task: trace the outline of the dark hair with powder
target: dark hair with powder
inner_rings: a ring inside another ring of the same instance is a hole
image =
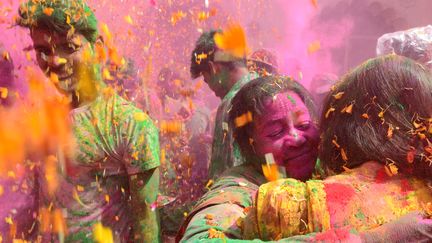
[[[191,55],[191,62],[190,71],[192,78],[196,78],[200,76],[202,72],[209,72],[209,61],[213,61],[214,57],[214,54],[217,49],[214,39],[214,34],[222,32],[219,30],[213,30],[206,32],[202,33],[196,43]]]
[[[29,0],[29,1],[20,5],[19,11],[19,17],[17,20],[18,25],[28,28],[31,30],[40,28],[66,35],[73,33],[77,33],[81,34],[91,43],[95,43],[98,37],[97,20],[93,12],[83,0]]]
[[[247,157],[247,161],[253,160],[256,156],[250,143],[250,139],[254,129],[254,123],[253,118],[257,115],[262,115],[266,113],[265,106],[265,101],[280,93],[291,91],[299,95],[299,96],[306,105],[313,120],[317,121],[317,116],[315,110],[315,105],[309,92],[299,83],[289,77],[281,76],[265,76],[253,80],[242,87],[232,100],[231,107],[229,113],[229,125],[232,130],[233,128],[233,135],[236,141],[239,145],[242,151],[243,156]],[[252,116],[252,121],[238,128],[235,123],[236,118],[248,113],[249,111]]]
[[[432,114],[432,76],[422,65],[408,58],[395,55],[388,55],[371,59],[359,66],[343,77],[326,98],[321,119],[321,135],[320,158],[327,169],[337,173],[344,170],[343,166],[352,168],[368,161],[376,161],[386,164],[393,164],[404,171],[413,171],[420,175],[426,171],[424,166],[430,163],[423,163],[431,155],[428,151],[429,142],[432,126],[430,118]]]
[[[215,43],[214,39],[215,33],[222,33],[222,30],[212,30],[207,32],[202,33],[196,43],[191,55],[191,60],[190,73],[192,78],[196,78],[202,75],[203,72],[210,72],[210,67],[209,62],[214,60],[214,54],[218,49]],[[243,66],[246,67],[246,59],[240,59],[238,60],[222,62],[217,62],[223,65],[230,70],[232,70],[239,66]]]

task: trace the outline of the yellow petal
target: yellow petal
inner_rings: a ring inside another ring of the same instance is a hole
[[[317,51],[321,48],[320,43],[319,41],[313,41],[315,42],[310,43],[308,47],[308,53],[311,54]]]
[[[339,92],[336,94],[332,96],[336,99],[341,99],[344,93],[345,92]]]
[[[240,116],[235,119],[235,123],[236,127],[242,127],[246,125],[247,124],[252,121],[252,113],[250,112],[248,112]]]
[[[9,216],[5,218],[5,222],[10,225],[14,224],[13,223],[12,217],[10,216]]]
[[[95,241],[99,243],[113,243],[113,236],[111,228],[105,227],[100,223],[98,223],[93,226],[93,236]]]
[[[115,79],[111,76],[111,75],[108,69],[106,68],[104,68],[103,71],[103,78],[104,80],[108,80],[111,81]]]
[[[147,115],[143,112],[137,112],[135,113],[134,114],[134,120],[138,121],[139,122],[145,121],[147,119]]]
[[[347,106],[342,109],[341,112],[342,113],[352,114],[353,104],[351,104]]]
[[[51,82],[55,84],[59,83],[59,79],[57,74],[52,72],[50,74],[50,78]]]
[[[128,15],[124,17],[125,21],[129,24],[132,25],[133,23],[132,17],[129,15]]]
[[[6,99],[8,95],[8,89],[4,87],[0,87],[0,96],[2,99]]]
[[[341,147],[341,151],[340,151],[342,159],[345,161],[348,161],[348,158],[346,153],[344,149],[342,148]]]
[[[327,111],[325,115],[325,118],[328,118],[330,114],[331,113],[335,111],[335,108],[331,107],[330,107]]]

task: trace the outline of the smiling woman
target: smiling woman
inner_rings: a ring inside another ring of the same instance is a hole
[[[258,155],[269,154],[273,154],[276,164],[284,167],[288,176],[293,178],[305,180],[310,178],[313,171],[317,154],[316,149],[318,142],[318,130],[311,120],[311,117],[306,107],[299,96],[295,92],[288,91],[288,92],[277,94],[273,100],[268,100],[264,103],[269,115],[259,116],[255,116],[255,131],[252,136],[254,149]]]
[[[373,154],[366,153],[362,164],[339,175],[329,177],[324,180],[310,180],[303,182],[292,178],[304,180],[310,179],[317,152],[318,136],[314,122],[313,106],[308,94],[300,85],[291,79],[270,76],[251,81],[240,90],[233,100],[230,115],[231,127],[244,155],[249,163],[226,171],[198,203],[187,220],[178,240],[184,242],[194,242],[204,239],[208,242],[221,242],[220,238],[280,242],[314,242],[318,241],[331,242],[341,241],[352,242],[392,242],[400,240],[410,242],[415,242],[431,238],[430,231],[432,221],[421,214],[413,212],[423,210],[430,213],[432,194],[427,180],[417,178],[406,173],[398,175],[394,170],[395,164],[381,164],[374,159]],[[376,107],[385,107],[386,102],[393,102],[396,97],[403,107],[402,111],[389,109],[384,117],[389,120],[396,114],[402,114],[397,119],[408,120],[415,114],[430,117],[429,108],[410,106],[410,102],[417,99],[430,100],[431,76],[424,68],[408,59],[390,56],[370,60],[345,76],[337,90],[332,93],[330,106],[342,109],[345,105],[335,92],[345,92],[346,98],[355,95],[366,96],[365,100],[357,99],[357,102],[370,102],[371,92],[358,93],[358,87],[376,87],[375,92],[382,94],[396,83],[403,83],[411,92],[398,90],[398,96],[392,96],[384,102],[378,98],[374,98]],[[290,178],[267,182],[260,167],[270,156],[277,165],[283,166]],[[365,122],[352,123],[353,115],[342,112],[334,112],[331,119],[339,122],[328,125],[328,121],[322,123],[337,131],[347,123],[362,128]],[[381,131],[382,122],[378,120],[371,123],[371,127]],[[344,136],[352,139],[357,138],[346,132]],[[421,98],[413,98],[417,94],[421,94]],[[393,147],[393,153],[397,153],[397,148]],[[378,80],[377,75],[385,80]],[[355,103],[361,107],[368,107]]]
[[[286,174],[290,177],[301,180],[306,180],[311,178],[317,156],[317,150],[319,138],[314,104],[308,92],[298,83],[288,78],[280,77],[266,77],[250,83],[233,100],[230,115],[232,121],[244,114],[251,112],[253,118],[251,122],[240,126],[233,123],[231,124],[234,130],[234,135],[239,144],[243,154],[247,159],[248,162],[256,165],[260,168],[262,163],[269,162],[265,157],[273,157],[274,161],[277,165],[285,168]]]
[[[242,239],[242,231],[237,223],[244,216],[248,208],[253,205],[254,196],[260,185],[268,181],[264,175],[262,166],[270,162],[268,158],[284,169],[287,175],[302,180],[306,180],[312,177],[317,156],[319,138],[313,101],[305,88],[295,81],[287,77],[267,76],[250,81],[234,97],[230,111],[230,127],[234,132],[235,139],[239,144],[242,153],[248,163],[228,170],[215,182],[210,191],[203,196],[186,221],[178,236],[178,240],[185,242],[193,241],[197,239],[226,237],[238,239]]]
[[[417,105],[430,103],[432,86],[430,73],[424,67],[410,59],[393,55],[368,60],[343,77],[329,95],[325,104],[321,124],[321,145],[320,157],[323,161],[327,171],[338,172],[345,170],[342,174],[330,176],[323,180],[311,180],[304,182],[291,179],[278,180],[261,185],[256,195],[256,199],[246,216],[241,222],[244,239],[255,239],[272,240],[289,237],[295,235],[318,232],[311,241],[344,241],[389,242],[402,241],[406,242],[431,241],[430,229],[431,195],[429,158],[426,154],[430,145],[430,134],[423,134],[430,125],[431,110],[429,106]],[[412,211],[424,211],[419,214]],[[351,111],[346,110],[351,105]],[[327,110],[334,110],[330,114]]]

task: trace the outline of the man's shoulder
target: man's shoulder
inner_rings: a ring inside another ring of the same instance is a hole
[[[99,103],[97,108],[106,110],[106,114],[115,116],[115,118],[122,120],[126,120],[133,119],[139,121],[151,121],[150,117],[147,113],[143,111],[130,101],[127,100],[117,94],[114,94],[108,97],[101,97]]]
[[[246,182],[251,185],[255,185],[258,186],[264,182],[265,182],[265,178],[264,178],[263,174],[256,170],[256,169],[253,165],[249,164],[242,164],[244,165],[235,166],[226,170],[220,177],[219,181],[223,180],[232,181],[239,181]]]
[[[99,97],[85,108],[78,111],[74,111],[72,115],[74,122],[75,131],[93,131],[92,127],[98,126],[101,131],[111,131],[112,128],[125,128],[129,132],[133,131],[133,130],[145,128],[149,132],[157,133],[157,129],[153,121],[148,114],[144,112],[133,104],[132,102],[128,101],[116,94],[111,94],[113,95]]]
[[[222,102],[226,101],[227,102],[231,102],[232,99],[243,86],[252,80],[253,80],[259,77],[258,74],[254,73],[249,73],[240,78],[229,91],[225,96],[222,101]]]

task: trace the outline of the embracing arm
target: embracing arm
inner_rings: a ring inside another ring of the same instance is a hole
[[[243,240],[243,232],[239,225],[244,221],[242,230],[246,230],[244,226],[255,220],[244,213],[244,208],[236,204],[225,203],[210,206],[205,208],[193,215],[180,242],[278,242],[282,243],[287,242],[383,242],[406,241],[421,241],[428,242],[432,237],[432,220],[427,218],[419,212],[414,212],[406,215],[394,221],[385,224],[373,229],[359,233],[348,226],[342,228],[330,229],[324,232],[293,236],[273,241],[264,241],[259,239],[249,240]],[[260,238],[258,236],[248,238]]]
[[[223,238],[241,239],[242,235],[241,231],[237,224],[237,220],[244,216],[243,208],[235,204],[220,204],[207,207],[195,214],[191,219],[181,240],[181,242],[197,242],[201,240],[208,242],[216,241],[217,242]]]
[[[259,239],[249,240],[242,240],[242,232],[239,226],[240,220],[245,217],[244,208],[234,204],[225,203],[208,207],[200,211],[192,217],[180,242],[208,242],[212,243],[221,242],[235,243],[248,242],[276,242],[280,243],[291,242],[310,242],[325,241],[329,239],[334,239],[337,241],[356,242],[360,242],[360,236],[354,232],[347,232],[344,230],[333,230],[323,233],[313,233],[305,235],[294,236],[274,241],[264,241]]]

